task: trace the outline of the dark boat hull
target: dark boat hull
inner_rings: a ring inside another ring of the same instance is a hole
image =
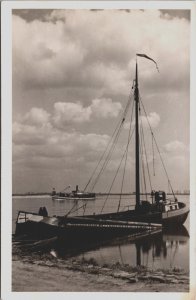
[[[187,213],[184,213],[181,215],[169,218],[163,220],[162,223],[163,227],[169,227],[167,228],[173,227],[177,227],[181,225],[183,225],[186,220],[188,216],[188,213],[190,212],[185,212]]]
[[[80,196],[62,196],[54,195],[56,196],[52,196],[52,200],[59,201],[72,200],[76,201],[77,200],[95,200],[95,196],[86,196],[88,195]]]
[[[112,220],[99,220],[86,218],[70,217],[44,217],[37,214],[20,211],[18,217],[16,225],[16,236],[23,235],[27,235],[37,239],[41,239],[50,238],[56,236],[61,239],[61,238],[70,242],[79,243],[87,242],[95,240],[104,240],[118,236],[127,235],[139,235],[143,233],[151,233],[155,231],[160,231],[163,227],[159,224],[149,224],[138,222],[131,222]]]
[[[46,237],[48,238],[56,236],[62,237],[66,240],[71,241],[87,242],[94,239],[102,239],[102,240],[116,236],[131,234],[136,234],[156,229],[160,226],[164,228],[178,228],[184,223],[188,215],[189,211],[184,203],[178,202],[178,209],[165,212],[161,212],[153,211],[153,207],[150,211],[134,210],[130,210],[122,212],[95,215],[76,217],[45,217],[38,214],[19,211],[16,227],[16,235],[27,234],[27,235],[31,234],[41,239]]]
[[[143,211],[143,212],[135,210],[130,210],[122,212],[112,213],[103,214],[91,215],[85,217],[99,219],[121,220],[137,222],[154,223],[163,225],[163,227],[178,227],[179,225],[183,225],[187,218],[189,211],[189,210],[184,203],[180,202],[178,202],[179,206],[179,209],[177,210],[165,212],[149,211],[150,212]]]

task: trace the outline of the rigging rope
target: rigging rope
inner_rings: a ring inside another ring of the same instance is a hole
[[[165,165],[161,154],[157,143],[151,127],[150,123],[148,119],[147,113],[146,113],[144,105],[141,99],[142,106],[147,119],[148,124],[152,135],[156,146],[157,150],[158,151],[161,162],[166,175],[169,185],[171,189],[172,193],[175,199],[175,194],[172,187],[167,171]]]
[[[100,158],[98,163],[95,168],[89,180],[84,189],[84,191],[86,190],[92,179],[102,160],[109,147],[110,143],[111,143],[114,136],[119,126],[121,125],[122,121],[121,119],[120,119],[110,139],[103,153]]]
[[[84,208],[86,204],[83,204],[83,205],[79,207],[73,211],[71,212],[73,213],[77,211],[82,208]],[[66,217],[68,215],[67,213]]]
[[[83,217],[84,215],[86,210],[87,202],[84,204]]]
[[[140,172],[140,192],[141,194],[144,190],[144,177],[142,176],[141,175],[142,170],[143,172],[143,168]],[[140,158],[141,156],[141,148],[140,150]],[[141,168],[141,163],[140,165],[140,170]]]
[[[149,166],[148,161],[146,148],[145,139],[144,130],[142,121],[142,117],[141,120],[141,127],[142,131],[141,129],[142,133],[141,132],[143,139],[144,150],[146,162],[148,176],[151,192],[152,190],[152,184],[151,179]]]
[[[67,216],[74,211],[71,210],[73,210],[76,205],[77,207],[78,202],[76,201],[72,207],[65,216]]]
[[[153,137],[153,133],[151,131],[152,141],[152,145],[153,159],[153,174],[155,177],[155,162],[154,149]]]
[[[142,165],[141,164],[143,174],[144,190],[144,191],[146,195],[146,196],[147,197],[147,192],[146,183],[145,170],[144,166],[143,151],[144,146],[143,143],[143,138],[142,131],[142,127],[141,125],[140,131],[141,135],[140,133],[140,139],[141,145],[140,150],[140,154]],[[148,199],[146,198],[146,200]]]
[[[107,152],[110,145],[111,145],[111,147],[108,154],[107,155],[103,165],[97,176],[94,180],[94,183],[92,188],[91,191],[93,190],[98,180],[108,163],[111,156],[113,149],[114,151],[115,145],[116,143],[120,134],[120,131],[124,123],[127,113],[127,112],[133,96],[133,92],[132,94],[130,93],[128,100],[123,113],[122,112],[122,116],[117,124],[117,125],[106,147],[104,152],[101,156],[98,163],[95,168],[91,176],[84,189],[84,191],[86,190],[89,185],[92,181],[93,177],[95,174],[100,164]],[[71,213],[75,206],[75,203],[69,212],[68,212],[67,216],[68,215]],[[84,204],[84,210],[83,214],[84,214],[86,210],[87,202],[85,206]],[[132,86],[132,91],[133,89],[133,84]],[[113,144],[112,142],[113,139]]]
[[[120,162],[118,168],[114,177],[110,188],[106,198],[104,202],[103,206],[101,210],[101,214],[103,210],[110,194],[112,188],[115,180],[117,176],[119,170],[125,155],[128,150],[128,147],[134,132],[134,128],[133,130],[130,137],[125,150]]]
[[[116,144],[120,135],[120,133],[122,126],[123,123],[121,123],[121,126],[120,126],[115,138],[113,143],[110,149],[102,166],[97,176],[94,181],[94,183],[91,189],[92,192],[95,187],[101,175],[104,171],[111,157],[112,153],[114,150],[116,146]]]
[[[111,147],[109,150],[101,168],[97,176],[94,180],[94,182],[91,188],[91,192],[94,189],[101,175],[104,171],[109,161],[114,150],[116,146],[116,144],[120,135],[121,130],[125,120],[129,106],[131,102],[132,98],[133,95],[130,95],[126,106],[123,114],[123,118],[120,123],[120,125],[115,136],[112,145],[111,143]],[[109,147],[107,147],[98,164],[93,174],[94,176],[96,169],[97,171],[98,167],[107,151]],[[91,181],[92,179],[92,175],[90,180]],[[111,141],[109,144],[112,142],[112,138]],[[114,137],[114,134],[113,135]]]
[[[154,138],[155,144],[161,160],[165,173],[170,187],[173,195],[175,199],[175,194],[173,190],[173,188],[171,184],[171,182],[168,175],[167,171],[164,164],[163,159],[162,157],[157,143],[155,137]]]
[[[122,194],[124,182],[125,173],[126,169],[127,157],[128,152],[127,150],[126,154],[124,166],[122,181],[121,185],[121,189],[119,201],[117,212],[119,212],[120,206],[121,204]],[[133,115],[134,105],[134,101],[133,104],[131,113],[130,126],[128,134],[128,140],[131,132],[132,122]]]

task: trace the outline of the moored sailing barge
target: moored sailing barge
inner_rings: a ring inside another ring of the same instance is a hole
[[[119,211],[119,206],[117,212],[107,213],[103,213],[88,215],[82,215],[79,217],[60,216],[48,217],[47,215],[43,215],[21,211],[19,212],[16,224],[16,234],[26,233],[27,234],[40,234],[52,236],[54,235],[63,236],[67,239],[71,238],[88,239],[90,237],[102,237],[100,238],[121,234],[133,234],[145,231],[151,230],[151,231],[159,229],[162,227],[177,227],[183,224],[188,216],[189,210],[185,203],[178,201],[172,189],[173,199],[167,199],[164,191],[152,191],[152,203],[146,200],[141,200],[140,185],[140,138],[139,119],[140,101],[138,83],[138,71],[137,58],[136,61],[136,71],[134,83],[135,121],[135,188],[136,188],[135,197],[136,202],[134,210]],[[156,63],[153,59],[143,54],[137,54],[137,55],[151,60]],[[122,124],[124,121],[124,115],[123,117]]]

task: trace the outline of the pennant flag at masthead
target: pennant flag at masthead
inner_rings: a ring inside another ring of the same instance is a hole
[[[158,66],[155,60],[154,60],[148,56],[144,54],[135,54],[138,56],[143,57],[152,61],[155,63],[158,73],[159,71]]]

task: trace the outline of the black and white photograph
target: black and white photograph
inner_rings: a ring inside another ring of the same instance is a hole
[[[94,5],[88,1],[86,6],[72,2],[66,6],[51,4],[28,6],[28,1],[22,5],[14,5],[10,11],[11,28],[10,47],[11,58],[10,62],[11,110],[8,118],[11,122],[10,173],[11,186],[7,189],[10,199],[8,219],[10,232],[7,238],[10,242],[11,278],[10,292],[13,297],[23,292],[62,292],[64,296],[73,292],[115,292],[115,296],[145,293],[158,297],[167,293],[192,296],[191,273],[191,255],[195,242],[191,239],[192,227],[191,200],[191,165],[190,161],[191,127],[191,31],[192,13],[191,6],[158,6],[149,1],[139,7],[127,1],[127,6],[111,1]]]

